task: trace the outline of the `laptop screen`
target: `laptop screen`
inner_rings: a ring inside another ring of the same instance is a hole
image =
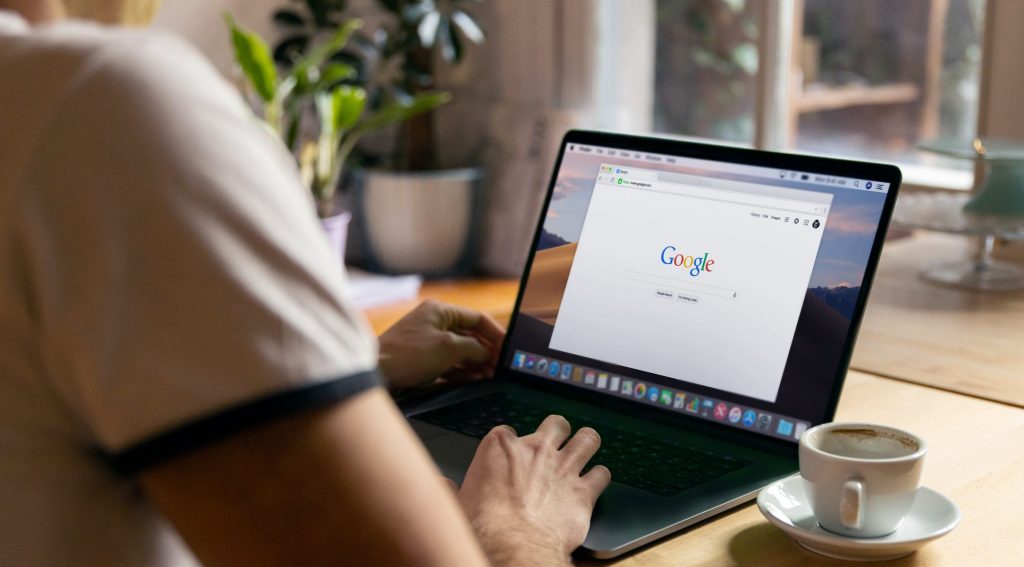
[[[511,329],[505,365],[512,370],[795,442],[806,428],[823,420],[851,328],[851,323],[890,188],[887,180],[829,175],[811,170],[786,169],[567,142]]]

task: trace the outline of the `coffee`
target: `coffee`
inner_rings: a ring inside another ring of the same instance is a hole
[[[823,452],[843,457],[857,459],[886,459],[904,457],[912,454],[919,450],[919,446],[914,439],[894,432],[872,428],[848,427],[816,432],[815,439],[810,439],[809,442]]]
[[[811,507],[819,524],[827,530],[849,537],[880,537],[894,532],[911,509],[919,486],[926,448],[923,439],[910,433],[887,426],[861,423],[829,423],[812,428],[802,435],[799,448],[800,468]]]

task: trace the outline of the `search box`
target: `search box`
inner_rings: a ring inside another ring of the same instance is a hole
[[[691,281],[632,271],[626,271],[626,279],[643,283],[649,284],[666,288],[684,289],[690,292],[729,299],[735,299],[738,295],[738,291],[722,287]]]

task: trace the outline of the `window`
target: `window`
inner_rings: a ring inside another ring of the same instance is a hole
[[[900,2],[864,0],[854,3],[841,0],[807,0],[802,15],[802,35],[797,51],[795,102],[791,105],[796,129],[791,138],[797,149],[970,171],[970,161],[946,159],[916,150],[917,143],[938,138],[968,140],[974,136],[977,115],[982,0],[905,0]]]
[[[656,12],[655,77],[653,127],[655,131],[673,133],[745,143],[753,143],[755,127],[755,94],[758,65],[758,14],[749,3],[724,1],[702,2],[671,0],[658,0]]]
[[[968,141],[977,132],[985,0],[860,0],[854,3],[847,0],[655,0],[654,84],[651,126],[655,132],[709,138],[758,146],[898,162],[909,180],[923,184],[967,188],[974,177],[969,161],[948,159],[918,150],[918,144],[938,137]]]

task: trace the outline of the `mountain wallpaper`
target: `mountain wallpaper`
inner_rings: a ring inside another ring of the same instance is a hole
[[[539,251],[569,244],[569,242],[563,238],[550,232],[546,229],[542,228],[540,237],[537,246],[537,250]]]
[[[851,319],[856,302],[860,292],[860,286],[853,287],[843,286],[835,287],[816,287],[809,289],[810,293],[819,298],[827,305],[833,308],[847,319]]]

